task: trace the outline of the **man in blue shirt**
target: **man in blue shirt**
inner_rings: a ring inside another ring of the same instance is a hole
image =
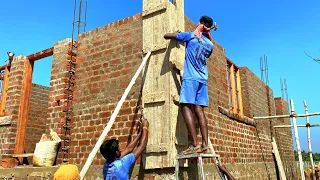
[[[106,160],[106,163],[104,164],[103,171],[104,180],[129,180],[129,172],[131,167],[135,162],[139,158],[146,147],[148,140],[148,131],[149,123],[147,120],[143,120],[141,125],[138,131],[137,137],[131,142],[127,146],[125,150],[121,152],[119,146],[119,141],[115,139],[108,140],[103,143],[100,148],[100,152]],[[137,146],[138,142],[140,144]]]
[[[208,146],[208,133],[207,120],[204,113],[204,107],[208,107],[209,103],[208,94],[208,85],[207,87],[208,77],[207,60],[213,52],[213,47],[212,38],[210,32],[213,22],[211,18],[207,16],[202,16],[196,30],[192,32],[168,33],[164,35],[164,39],[174,39],[180,42],[186,42],[186,52],[184,65],[184,69],[182,77],[182,82],[180,94],[180,104],[183,116],[192,139],[192,143],[187,150],[183,151],[180,155],[185,155],[195,153],[211,153],[210,149]],[[196,130],[193,117],[192,109],[194,109],[196,115],[199,121],[201,134],[202,134],[202,146],[198,145],[197,140]]]

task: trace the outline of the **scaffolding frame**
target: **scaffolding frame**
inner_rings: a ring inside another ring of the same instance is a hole
[[[275,128],[294,128],[294,135],[297,148],[300,169],[301,179],[305,180],[304,167],[303,161],[302,159],[300,143],[298,132],[298,127],[306,127],[307,129],[308,147],[310,159],[310,161],[312,168],[312,172],[313,180],[315,180],[315,169],[313,160],[311,144],[310,129],[312,127],[316,127],[320,126],[320,124],[315,124],[311,125],[309,120],[309,116],[320,116],[320,112],[313,113],[309,113],[308,110],[307,104],[305,100],[303,102],[304,104],[305,114],[296,114],[294,106],[294,103],[292,99],[290,99],[290,104],[291,114],[287,115],[264,116],[262,117],[253,117],[253,119],[257,120],[262,119],[283,118],[292,118],[292,124],[294,125],[286,125],[272,126]],[[301,117],[306,117],[306,125],[297,125],[296,120],[296,118],[303,118]]]

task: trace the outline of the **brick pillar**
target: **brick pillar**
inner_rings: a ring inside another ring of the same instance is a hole
[[[243,110],[245,116],[252,118],[253,116],[253,114],[252,109],[250,105],[249,94],[249,85],[250,83],[248,79],[248,68],[244,67],[242,67],[238,70],[240,71],[241,85],[242,94]]]
[[[284,168],[287,178],[288,179],[297,179],[297,174],[295,166],[295,160],[294,153],[293,140],[292,135],[291,128],[276,128],[275,131],[275,135],[279,152]],[[276,111],[276,115],[282,115],[289,114],[288,105],[288,103],[284,100],[282,98],[278,97],[279,98],[274,98]],[[290,118],[278,118],[277,122],[279,123],[275,125],[290,125]]]
[[[10,116],[11,120],[11,122],[6,125],[7,127],[5,132],[0,134],[2,141],[2,154],[11,154],[15,151],[14,150],[16,142],[16,135],[18,122],[18,118],[21,93],[22,91],[22,86],[25,68],[26,61],[26,57],[22,56],[17,56],[19,57],[15,57],[11,65],[10,72],[9,80],[8,84],[7,99],[5,110],[5,114],[6,116]]]
[[[50,128],[51,128],[58,133],[59,137],[63,140],[64,138],[64,130],[63,126],[65,123],[65,119],[66,115],[64,111],[66,108],[67,97],[66,88],[68,85],[69,74],[68,70],[69,60],[68,51],[71,46],[71,38],[55,43],[54,48],[52,67],[50,86],[49,94],[48,115],[48,121],[50,124]],[[63,155],[60,147],[57,162],[57,164],[61,164]],[[63,141],[60,146],[63,147]]]

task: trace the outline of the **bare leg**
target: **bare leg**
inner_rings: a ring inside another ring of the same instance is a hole
[[[202,106],[196,105],[195,108],[195,112],[199,121],[200,129],[202,136],[202,145],[205,146],[203,147],[208,146],[208,127],[207,120],[205,116],[204,111]]]
[[[191,109],[193,105],[189,104],[181,104],[182,115],[183,115],[185,121],[189,132],[192,138],[192,144],[194,147],[197,146],[197,138],[195,125],[193,116],[192,109]]]

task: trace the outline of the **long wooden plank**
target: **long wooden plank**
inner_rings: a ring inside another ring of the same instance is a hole
[[[239,111],[240,111],[239,113],[242,117],[243,115],[243,109],[242,94],[241,83],[240,76],[240,72],[238,69],[236,73],[237,81],[237,85],[238,97],[238,101]]]
[[[42,51],[32,54],[27,56],[27,59],[31,61],[35,61],[40,59],[48,57],[53,55],[54,47],[53,47],[46,49]]]
[[[25,157],[31,157],[35,154],[33,153],[28,153],[24,154],[15,154],[11,156],[14,157],[18,157],[16,158]]]
[[[280,179],[282,180],[286,180],[285,172],[283,166],[280,156],[277,146],[275,139],[276,138],[272,138],[272,142],[273,152],[275,156],[278,167],[280,174]]]
[[[231,66],[229,70],[230,72],[230,82],[231,90],[232,104],[232,108],[233,112],[237,112],[236,97],[235,81],[234,70],[234,66],[232,63]]]
[[[16,137],[16,143],[15,147],[14,154],[23,154],[24,152],[24,148],[26,136],[26,131],[28,118],[29,104],[32,82],[32,77],[34,62],[27,59],[25,63],[25,71],[22,86],[22,90],[20,100],[19,112],[18,117],[18,127]],[[22,162],[22,158],[19,158],[20,163]]]
[[[8,85],[10,70],[8,66],[6,66],[5,69],[5,73],[3,79],[2,95],[1,99],[0,112],[0,116],[4,116],[5,114],[5,108],[7,95]]]

